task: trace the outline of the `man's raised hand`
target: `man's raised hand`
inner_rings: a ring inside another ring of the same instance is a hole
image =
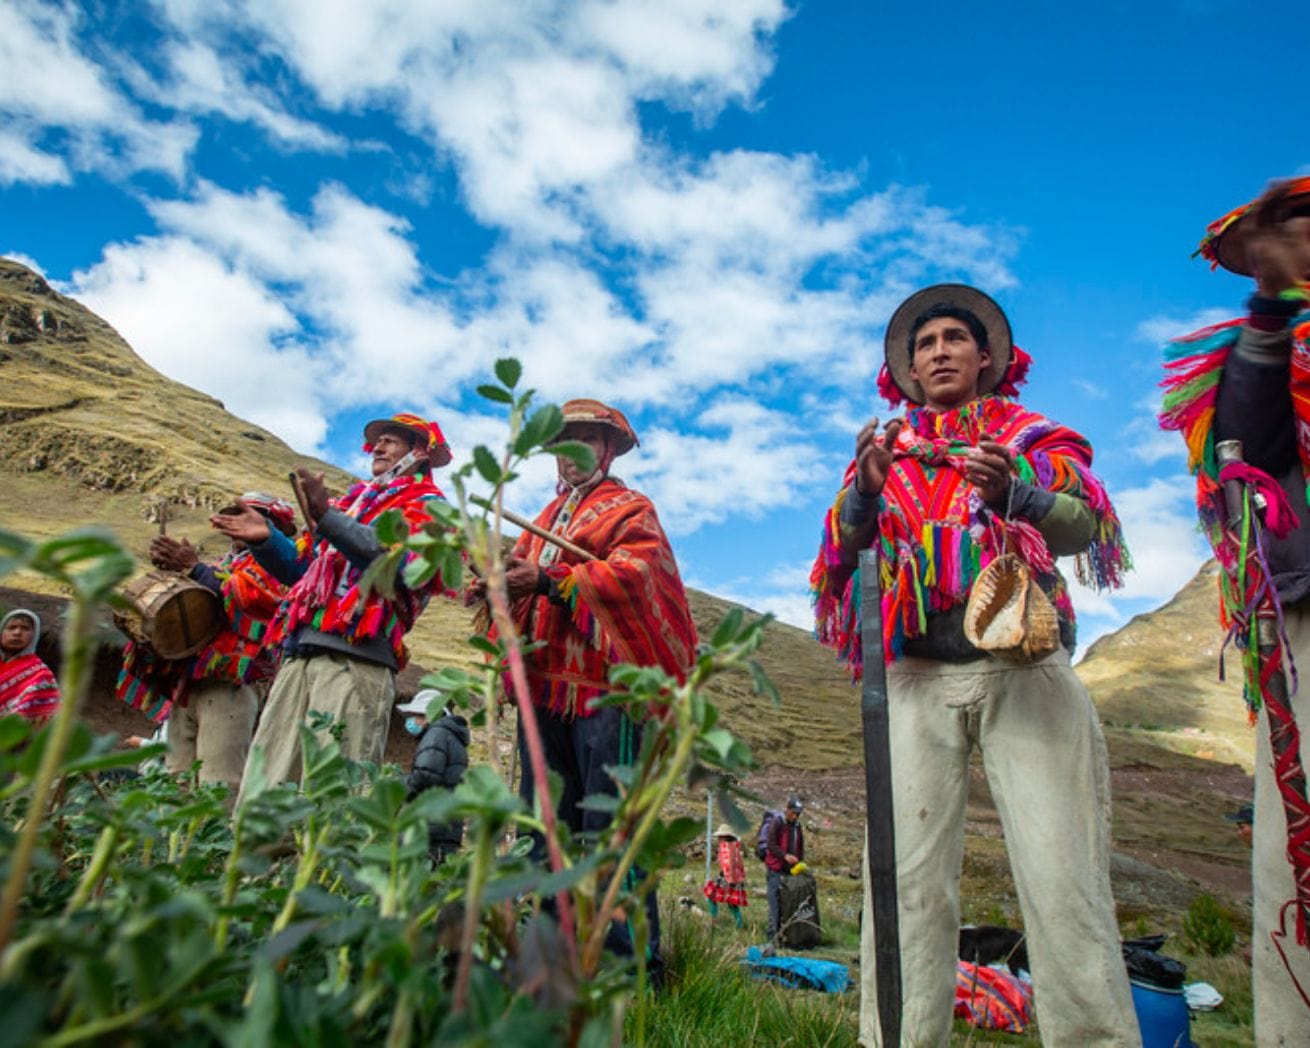
[[[893,450],[896,439],[904,424],[900,418],[890,421],[881,435],[878,430],[879,421],[875,418],[865,425],[857,435],[856,448],[856,486],[859,493],[867,497],[881,494],[893,462]]]
[[[183,539],[179,541],[168,536],[154,536],[149,547],[149,556],[152,563],[160,569],[186,573],[198,562],[197,552],[187,540]]]
[[[236,513],[220,513],[212,515],[209,519],[212,527],[229,538],[243,542],[248,545],[264,542],[269,536],[269,525],[267,519],[259,512],[238,499],[235,504],[240,510]]]

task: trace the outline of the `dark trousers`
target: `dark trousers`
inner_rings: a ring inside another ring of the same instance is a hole
[[[537,719],[547,766],[562,778],[562,790],[556,814],[575,834],[595,834],[607,828],[612,813],[579,807],[581,801],[592,795],[618,796],[618,787],[604,768],[634,762],[640,747],[641,729],[617,707],[603,707],[589,717],[567,717],[537,707]],[[653,889],[645,897],[650,949],[649,968],[653,979],[657,978],[660,962],[660,925],[656,893]],[[614,920],[606,940],[606,948],[620,957],[633,955],[632,929],[626,921]],[[535,800],[535,786],[523,732],[519,734],[521,774],[520,797],[531,807]],[[545,840],[534,833],[533,859],[539,862],[546,860]],[[632,875],[639,881],[645,874],[635,869]]]
[[[770,942],[774,941],[778,935],[780,922],[780,904],[779,891],[782,878],[788,874],[783,871],[776,871],[766,868],[766,883],[768,910],[768,916],[767,937]]]

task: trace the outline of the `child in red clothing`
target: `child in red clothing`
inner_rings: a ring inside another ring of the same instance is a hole
[[[736,928],[740,930],[743,926],[742,908],[747,905],[747,894],[745,886],[745,870],[741,842],[729,825],[724,824],[713,834],[718,843],[718,859],[721,872],[705,884],[704,891],[712,918],[718,918],[718,904],[725,903],[731,910]]]

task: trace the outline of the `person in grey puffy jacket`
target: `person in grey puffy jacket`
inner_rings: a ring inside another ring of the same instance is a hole
[[[427,689],[417,693],[411,701],[396,708],[406,715],[405,728],[408,733],[419,736],[418,746],[407,781],[407,799],[411,800],[425,790],[435,788],[453,789],[461,783],[468,766],[467,748],[470,740],[470,732],[467,720],[447,707],[437,719],[429,721],[429,708],[441,695],[434,689]],[[429,854],[434,864],[439,864],[460,848],[463,834],[463,822],[429,823]]]

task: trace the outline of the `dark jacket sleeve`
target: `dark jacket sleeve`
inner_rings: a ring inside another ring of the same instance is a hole
[[[348,562],[357,569],[363,571],[382,553],[383,549],[372,526],[358,521],[337,509],[329,509],[318,522],[317,533],[345,556]]]
[[[1223,374],[1216,404],[1215,433],[1217,441],[1235,439],[1243,441],[1243,460],[1276,477],[1286,472],[1298,461],[1290,384],[1291,338],[1288,329],[1270,332],[1255,330],[1248,325],[1243,327],[1238,344],[1230,354]]]
[[[781,847],[782,830],[786,823],[785,818],[780,817],[773,820],[770,825],[767,837],[767,852],[774,857],[777,861],[785,863],[786,851]]]
[[[188,574],[191,579],[201,585],[215,593],[221,595],[222,591],[222,586],[213,567],[198,561],[190,570]]]
[[[252,544],[249,548],[257,563],[286,586],[294,585],[305,573],[309,562],[299,559],[295,542],[275,528],[270,527],[268,536],[263,542]]]

